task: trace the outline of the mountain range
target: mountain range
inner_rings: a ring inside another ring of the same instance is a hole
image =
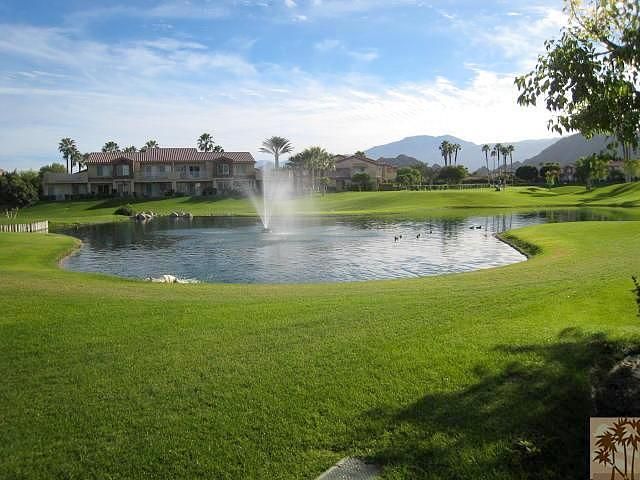
[[[443,140],[459,144],[463,147],[458,154],[458,164],[464,165],[472,172],[484,166],[485,162],[481,149],[482,145],[461,139],[450,135],[438,136],[421,135],[409,137],[383,145],[373,147],[365,151],[368,157],[375,159],[383,157],[386,162],[399,166],[406,166],[411,164],[412,158],[430,164],[444,164],[438,148]],[[515,149],[513,155],[514,164],[518,162],[537,166],[547,162],[557,162],[564,166],[575,161],[582,156],[606,150],[611,140],[601,136],[597,136],[590,140],[585,139],[582,135],[576,134],[567,137],[546,139],[526,140],[515,142],[501,142],[513,145]]]

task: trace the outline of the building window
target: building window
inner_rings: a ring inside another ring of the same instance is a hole
[[[116,166],[116,176],[129,176],[130,172],[130,168],[128,164],[122,164]]]
[[[200,166],[189,166],[189,175],[192,177],[196,178],[200,177]]]
[[[112,168],[110,165],[98,165],[96,171],[98,177],[106,177],[111,176]]]
[[[152,166],[150,165],[144,165],[143,168],[143,173],[145,177],[151,177],[152,175]]]
[[[229,176],[229,165],[225,163],[221,164],[218,164],[217,170],[218,168],[218,174],[221,176]]]

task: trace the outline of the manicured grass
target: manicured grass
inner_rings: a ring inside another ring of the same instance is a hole
[[[296,209],[298,214],[343,215],[387,215],[417,217],[428,215],[437,210],[468,209],[577,207],[592,206],[625,207],[640,206],[640,183],[606,186],[587,193],[583,187],[560,187],[549,190],[536,187],[515,187],[499,193],[488,189],[480,190],[459,190],[420,192],[351,192],[299,199],[296,203]],[[55,223],[77,223],[119,221],[127,218],[113,215],[117,207],[132,200],[95,201],[45,202],[19,212],[18,221],[39,220],[47,219]],[[175,198],[133,202],[136,211],[151,210],[161,214],[167,214],[175,210],[183,210],[198,215],[255,215],[255,210],[249,201],[228,199],[216,200],[200,197],[181,197]]]
[[[521,246],[535,245],[541,250],[530,261],[497,269],[411,280],[317,285],[159,285],[59,270],[55,261],[75,244],[72,238],[56,235],[0,234],[0,478],[312,478],[345,455],[367,455],[385,466],[385,478],[586,478],[585,426],[589,410],[589,371],[596,362],[607,363],[640,333],[630,281],[631,274],[640,272],[640,222],[588,222],[530,227],[514,232]],[[392,198],[430,199],[429,194],[383,193],[366,195],[335,195],[326,200],[338,209],[393,211],[403,206]],[[543,451],[540,457],[520,458],[512,446],[519,439],[531,440]],[[620,197],[632,202],[637,189]],[[553,198],[579,198],[579,192]]]

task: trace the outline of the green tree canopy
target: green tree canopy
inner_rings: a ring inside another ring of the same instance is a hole
[[[638,68],[640,64],[640,2],[631,0],[565,0],[566,9],[569,14],[569,22],[559,39],[546,41],[545,45],[546,53],[540,56],[534,71],[517,78],[515,82],[520,92],[518,103],[522,105],[535,105],[540,97],[544,97],[546,107],[553,115],[548,124],[550,129],[559,133],[578,130],[587,138],[601,134],[615,137],[622,146],[625,160],[629,160],[631,150],[638,147],[638,130],[640,123],[640,93],[638,89]]]
[[[591,154],[591,155],[578,159],[576,163],[576,175],[581,181],[585,183],[587,190],[591,190],[593,182],[606,179],[609,172],[608,166],[611,160],[610,156],[603,154]]]
[[[265,153],[271,153],[274,157],[275,169],[279,168],[279,158],[281,154],[289,153],[293,151],[293,147],[290,141],[286,138],[277,136],[274,136],[264,140],[260,148],[260,152]]]
[[[539,177],[538,170],[535,166],[529,165],[524,165],[516,169],[515,176],[523,181],[532,182],[536,181]]]
[[[403,167],[398,169],[396,179],[397,182],[403,185],[407,186],[420,184],[422,181],[422,174],[419,168],[409,167]]]
[[[468,174],[466,167],[460,165],[458,166],[450,166],[442,167],[438,172],[438,178],[446,182],[446,183],[457,184],[461,182]]]

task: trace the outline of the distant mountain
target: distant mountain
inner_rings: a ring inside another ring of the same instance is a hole
[[[414,157],[409,156],[401,154],[393,158],[389,157],[381,157],[376,160],[381,161],[397,167],[407,167],[422,163],[422,162]]]
[[[371,158],[377,159],[381,157],[390,158],[396,158],[400,155],[408,156],[429,164],[443,163],[438,147],[444,140],[460,144],[462,148],[458,155],[458,163],[465,165],[471,172],[485,165],[480,145],[450,135],[436,136],[421,135],[409,137],[402,140],[370,148],[365,153]],[[538,154],[543,150],[559,140],[555,139],[540,139],[538,140],[527,140],[516,142],[502,142],[511,144],[515,146],[514,160],[522,161]]]
[[[575,134],[559,140],[536,155],[523,162],[528,165],[538,166],[548,162],[556,162],[563,166],[573,163],[580,157],[607,150],[607,145],[612,142],[612,139],[604,136],[596,136],[589,140],[579,134]],[[622,156],[620,148],[617,155]]]

